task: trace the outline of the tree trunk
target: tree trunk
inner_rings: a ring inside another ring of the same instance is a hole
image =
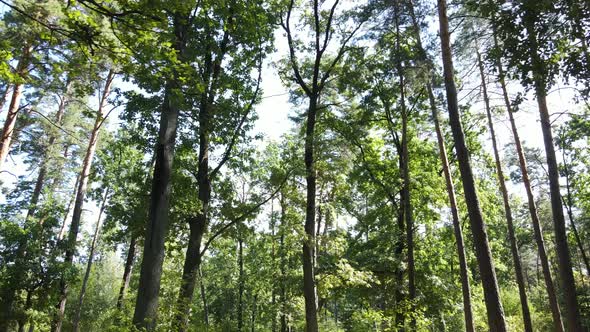
[[[287,304],[286,281],[287,257],[287,252],[285,246],[285,233],[287,225],[286,224],[286,211],[287,207],[284,196],[281,193],[280,204],[281,208],[280,225],[279,249],[280,261],[280,300],[281,304],[280,315],[280,332],[288,332],[287,319]]]
[[[399,58],[401,47],[399,21],[400,2],[396,1],[394,6],[396,31],[396,52],[398,53],[397,70],[399,78],[400,98],[402,125],[401,154],[400,158],[401,164],[402,186],[401,194],[403,199],[401,201],[404,219],[406,234],[407,253],[408,275],[408,297],[410,314],[410,330],[416,330],[415,305],[414,303],[416,295],[415,276],[413,225],[413,214],[411,202],[409,159],[409,154],[408,147],[409,143],[408,122],[408,112],[405,102],[405,81],[403,63],[403,59]]]
[[[474,326],[470,290],[470,285],[466,258],[464,241],[458,211],[454,186],[450,170],[444,138],[440,125],[436,100],[434,95],[432,82],[428,82],[426,86],[429,99],[429,104],[435,128],[443,172],[450,206],[455,238],[456,239],[460,270],[460,276],[462,288],[464,315],[466,332],[475,332]],[[417,43],[422,60],[425,61],[430,73],[430,77],[434,80],[433,65],[428,58],[422,44],[419,25],[416,16],[412,0],[408,0],[408,4],[413,26],[416,35]],[[453,266],[451,263],[451,271]]]
[[[438,9],[440,28],[440,34],[445,83],[447,98],[449,117],[462,179],[465,198],[479,267],[484,294],[490,331],[495,332],[503,332],[507,330],[496,277],[485,224],[481,210],[469,158],[469,152],[466,145],[460,117],[453,68],[446,4],[446,0],[438,0]]]
[[[242,332],[243,326],[243,306],[244,284],[244,273],[243,250],[243,241],[241,237],[238,237],[238,267],[239,271],[238,280],[238,300],[237,323],[237,331]]]
[[[496,59],[499,77],[499,81],[502,91],[505,105],[509,118],[516,148],[523,182],[527,196],[528,205],[534,232],[535,239],[537,246],[538,257],[541,263],[543,275],[553,319],[555,331],[560,332],[564,331],[559,304],[557,298],[556,292],[551,274],[551,270],[544,242],[543,233],[538,214],[536,204],[529,177],[526,161],[513,114],[512,108],[506,85],[504,71],[500,59]]]
[[[93,262],[94,255],[96,248],[100,231],[101,221],[102,215],[104,211],[108,197],[109,193],[109,188],[107,188],[104,195],[99,212],[94,233],[90,248],[89,253],[86,269],[81,288],[78,299],[78,304],[76,308],[75,316],[73,322],[73,326],[74,332],[80,332],[80,320],[83,303],[86,290]]]
[[[209,324],[209,317],[208,304],[206,295],[206,291],[202,271],[200,265],[197,271],[200,285],[201,298],[203,305],[203,315],[205,325],[207,330],[208,330]]]
[[[550,191],[550,197],[554,226],[556,252],[557,250],[558,266],[561,285],[566,311],[566,326],[568,331],[583,331],[578,303],[577,303],[575,280],[573,275],[571,259],[567,239],[567,235],[560,190],[558,165],[554,145],[549,112],[546,99],[546,91],[545,78],[542,73],[544,65],[538,54],[538,49],[537,38],[534,28],[535,15],[527,12],[523,18],[527,32],[533,71],[532,72],[536,96],[540,117],[547,162]]]
[[[28,44],[23,47],[23,52],[16,68],[16,73],[19,77],[19,81],[13,85],[13,92],[1,135],[0,140],[0,169],[2,168],[3,164],[7,157],[9,152],[16,122],[20,106],[20,102],[24,89],[24,83],[21,81],[27,73],[26,73],[29,61],[30,53],[32,49]]]
[[[590,263],[580,236],[577,229],[574,216],[573,209],[573,200],[572,198],[570,181],[571,177],[570,170],[568,164],[566,160],[565,151],[563,154],[563,162],[566,184],[566,194],[565,198],[562,197],[564,202],[574,237],[579,250],[586,269],[586,273],[590,275]]]
[[[80,174],[78,174],[76,178],[76,179],[73,192],[72,191],[71,197],[66,210],[66,214],[62,222],[58,236],[58,241],[64,240],[67,224],[67,222],[69,219],[70,212],[73,204],[74,204],[77,194],[77,189],[79,184],[80,178]]]
[[[502,196],[506,221],[508,230],[508,237],[513,260],[517,284],[518,287],[524,326],[524,331],[529,332],[533,332],[532,322],[531,317],[526,290],[526,286],[516,238],[513,217],[509,199],[509,195],[507,190],[495,133],[488,94],[483,63],[478,48],[476,51],[477,63],[481,79],[481,85],[485,108],[488,121],[488,126],[491,138],[495,162],[496,171],[499,185]]]
[[[82,211],[89,179],[92,162],[96,149],[98,140],[99,132],[105,116],[105,110],[115,74],[111,68],[108,73],[105,82],[104,88],[101,96],[95,122],[91,134],[79,177],[79,181],[76,196],[70,229],[68,236],[64,261],[67,267],[73,265],[73,260],[76,250],[76,243],[81,221]],[[52,331],[57,332],[61,331],[67,298],[68,290],[68,285],[66,280],[62,277],[60,284],[60,300],[57,306],[58,312],[52,324]]]
[[[201,205],[201,209],[195,218],[189,218],[190,233],[189,234],[189,241],[184,263],[181,287],[177,303],[178,307],[177,315],[174,323],[179,331],[186,331],[188,323],[188,317],[196,283],[197,272],[200,267],[201,261],[201,244],[203,235],[207,228],[209,223],[208,211],[210,202],[211,190],[211,184],[209,176],[209,155],[210,139],[209,134],[210,130],[210,106],[212,102],[207,94],[204,94],[201,102],[201,108],[199,114],[199,162],[197,171],[198,191],[198,197]]]
[[[165,240],[168,229],[169,217],[169,199],[171,188],[171,176],[180,105],[176,94],[180,89],[178,78],[179,73],[173,72],[166,85],[164,93],[158,138],[155,150],[155,165],[152,180],[152,184],[148,222],[146,229],[139,284],[133,320],[135,327],[152,331],[156,328],[157,311],[163,261],[165,254]],[[184,22],[186,18],[176,14],[173,20],[174,30],[174,47],[180,59],[183,60],[186,44],[186,32],[188,28]]]
[[[116,308],[120,311],[122,308],[125,295],[130,282],[133,265],[135,259],[137,235],[133,234],[131,238],[126,259],[125,263],[123,276],[117,300]]]
[[[305,304],[306,332],[318,332],[317,307],[317,297],[315,281],[315,224],[316,202],[316,182],[317,176],[315,168],[314,142],[318,95],[314,92],[309,98],[309,107],[307,112],[307,116],[305,138],[304,157],[306,172],[306,211],[304,228],[306,237],[303,244],[303,281]]]

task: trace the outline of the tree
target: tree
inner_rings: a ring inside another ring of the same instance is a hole
[[[472,171],[469,160],[469,153],[466,146],[459,113],[456,88],[454,78],[452,57],[450,43],[450,37],[447,14],[446,0],[438,0],[438,9],[445,83],[449,116],[459,165],[465,198],[467,205],[469,216],[482,282],[488,317],[488,323],[491,331],[506,331],[506,325],[496,277],[485,224],[480,207]]]

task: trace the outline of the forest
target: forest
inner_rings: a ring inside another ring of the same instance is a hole
[[[68,331],[341,332],[535,331],[590,332],[590,1],[582,0],[0,0],[0,263],[0,332]]]

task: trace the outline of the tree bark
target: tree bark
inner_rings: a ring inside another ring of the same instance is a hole
[[[244,274],[243,248],[243,241],[240,236],[238,239],[238,273],[239,271],[238,278],[238,301],[237,324],[237,331],[242,332],[243,326],[243,298],[245,285]]]
[[[315,168],[314,143],[318,96],[315,93],[309,97],[309,105],[307,113],[306,122],[304,157],[306,172],[306,206],[305,223],[304,228],[306,237],[303,243],[303,270],[306,326],[305,332],[318,332],[317,307],[317,297],[315,281],[315,224],[316,202],[316,181],[317,177]]]
[[[550,197],[554,227],[555,239],[561,287],[566,309],[566,327],[568,331],[583,331],[578,303],[576,295],[576,289],[568,243],[565,220],[561,198],[558,167],[554,144],[549,111],[547,106],[545,78],[543,73],[544,65],[539,55],[537,36],[533,26],[537,16],[527,10],[523,19],[528,37],[529,48],[532,64],[532,73],[537,102],[539,110],[548,170]]]
[[[526,192],[529,211],[533,227],[535,239],[537,246],[538,257],[541,263],[542,271],[552,315],[555,331],[559,332],[563,332],[564,330],[561,314],[553,281],[551,274],[551,269],[546,250],[543,233],[538,214],[535,200],[530,180],[525,156],[519,135],[506,85],[504,71],[500,59],[496,59],[500,85],[502,90],[505,105],[509,118],[518,157],[523,184]]]
[[[460,118],[454,75],[446,4],[446,0],[438,0],[438,9],[440,28],[440,34],[445,83],[450,123],[455,143],[455,147],[463,184],[464,193],[478,262],[484,294],[490,331],[495,332],[503,332],[507,330],[505,321],[504,312],[500,299],[499,290],[496,277],[485,224],[481,210],[469,158],[469,152],[467,148]]]
[[[124,268],[124,271],[120,288],[116,306],[117,310],[121,311],[123,304],[125,295],[130,282],[133,265],[135,259],[137,236],[134,234],[132,234],[128,250]]]
[[[83,303],[88,281],[89,279],[92,266],[97,243],[99,237],[101,222],[102,215],[105,209],[109,193],[109,188],[107,188],[104,195],[99,212],[93,237],[90,248],[89,253],[86,269],[78,299],[78,305],[77,305],[73,322],[73,328],[74,332],[80,332],[80,320]]]
[[[431,113],[435,128],[441,161],[451,213],[452,221],[457,247],[460,270],[460,276],[462,289],[464,318],[466,332],[475,332],[470,291],[470,285],[466,258],[464,241],[456,200],[455,190],[450,170],[444,138],[440,124],[436,100],[434,95],[432,83],[430,81],[426,84]],[[426,62],[430,75],[432,81],[434,78],[433,65],[427,56],[422,44],[419,25],[416,16],[412,0],[408,0],[408,4],[413,26],[416,35],[417,43],[422,60]]]
[[[30,54],[32,50],[31,46],[25,45],[23,48],[23,52],[16,68],[16,73],[19,77],[19,80],[13,86],[13,91],[7,115],[4,124],[0,139],[0,170],[9,153],[10,148],[18,113],[20,109],[20,102],[24,89],[24,83],[20,80],[24,80],[29,62]]]
[[[210,105],[212,102],[207,94],[203,94],[199,116],[199,162],[197,171],[198,193],[198,197],[202,208],[194,218],[189,218],[189,228],[190,226],[189,240],[184,263],[181,287],[177,303],[178,309],[174,324],[179,331],[186,331],[188,324],[188,317],[196,283],[196,278],[201,262],[201,244],[203,235],[207,228],[209,223],[208,214],[211,192],[211,185],[209,175],[209,155],[210,139],[209,135],[210,127]]]
[[[155,330],[157,317],[158,303],[163,261],[165,254],[165,240],[168,229],[169,217],[169,199],[171,188],[171,176],[180,107],[178,99],[182,97],[178,95],[180,89],[178,78],[179,73],[173,72],[165,87],[158,138],[155,150],[155,165],[152,180],[152,186],[148,222],[146,229],[139,284],[133,320],[133,324],[139,329],[143,328],[149,331]],[[188,27],[185,22],[189,20],[177,14],[173,17],[174,37],[173,45],[180,59],[183,60],[186,46],[186,34]]]
[[[84,159],[83,158],[82,169],[79,176],[79,180],[71,223],[66,246],[64,262],[69,266],[73,265],[73,260],[76,250],[76,243],[81,221],[82,211],[89,179],[91,167],[97,145],[100,129],[104,119],[107,103],[107,99],[110,93],[115,74],[114,70],[110,69],[106,77],[105,84],[100,99],[95,122],[93,127]],[[52,331],[57,332],[61,331],[69,287],[66,280],[62,277],[60,284],[60,289],[59,302],[57,306],[58,312],[52,324]]]
[[[520,300],[524,326],[524,331],[529,332],[533,332],[532,322],[526,290],[526,286],[515,233],[513,217],[503,171],[494,128],[486,82],[484,68],[480,52],[476,48],[477,63],[481,80],[481,85],[485,108],[488,121],[488,126],[491,138],[495,162],[496,171],[499,185],[502,196],[506,221],[508,230],[508,237],[513,260],[517,284],[518,286]]]
[[[398,54],[397,69],[399,78],[400,98],[400,108],[402,120],[402,124],[401,153],[400,157],[402,181],[402,188],[401,192],[402,198],[401,202],[404,219],[406,235],[408,274],[408,299],[411,316],[410,321],[410,330],[416,330],[416,319],[414,314],[415,310],[415,300],[416,296],[415,275],[414,242],[413,231],[414,233],[413,214],[411,200],[409,157],[408,144],[409,146],[408,119],[408,111],[406,107],[405,98],[405,81],[403,63],[403,59],[399,58],[401,48],[399,20],[400,6],[400,1],[396,1],[394,8],[395,13],[396,43],[396,50]]]
[[[287,252],[285,246],[285,233],[287,225],[286,224],[286,211],[287,207],[285,198],[281,193],[280,202],[281,211],[280,222],[280,230],[279,243],[280,265],[280,300],[281,304],[280,319],[280,332],[288,332],[287,317],[287,299],[286,280],[287,258]]]
[[[565,151],[563,154],[563,162],[566,184],[566,194],[565,198],[562,197],[564,202],[574,237],[579,250],[587,272],[585,273],[590,274],[590,263],[580,236],[576,227],[573,209],[573,205],[574,205],[571,192],[571,178],[570,169],[566,160]]]

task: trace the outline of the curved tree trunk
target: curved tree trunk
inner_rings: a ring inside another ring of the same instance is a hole
[[[541,263],[543,275],[553,319],[555,331],[560,332],[564,331],[559,304],[557,298],[556,292],[551,274],[551,269],[544,242],[543,233],[538,214],[534,196],[528,173],[527,165],[518,131],[513,114],[512,108],[504,77],[504,71],[500,59],[496,59],[499,77],[499,81],[502,91],[506,109],[509,117],[517,153],[523,182],[527,196],[528,206],[534,232],[535,239],[537,246],[538,257]]]
[[[498,148],[493,122],[488,94],[483,64],[479,50],[476,49],[477,64],[479,69],[479,73],[481,78],[481,85],[485,108],[488,121],[488,126],[491,138],[495,162],[496,171],[499,185],[502,196],[506,221],[508,230],[508,236],[515,272],[519,293],[524,326],[524,331],[529,332],[533,332],[532,322],[531,317],[526,290],[526,286],[523,271],[515,233],[514,223],[507,189]]]
[[[447,12],[446,5],[446,0],[438,0],[438,9],[440,28],[440,34],[445,83],[450,123],[455,143],[455,147],[459,164],[467,208],[470,221],[483,288],[490,331],[495,332],[503,332],[507,331],[503,308],[500,298],[499,291],[487,234],[486,227],[481,210],[478,197],[474,178],[469,159],[469,152],[467,148],[460,118],[453,68]]]
[[[68,236],[64,261],[67,266],[72,265],[74,256],[76,251],[76,243],[81,221],[82,211],[86,193],[92,162],[96,149],[100,129],[104,119],[107,101],[112,85],[115,74],[112,68],[107,75],[103,91],[101,96],[94,126],[93,127],[79,177],[80,177],[78,185],[70,229]],[[68,289],[68,285],[66,280],[62,278],[60,282],[60,300],[57,306],[58,312],[52,324],[52,331],[57,332],[61,331],[67,298]]]

